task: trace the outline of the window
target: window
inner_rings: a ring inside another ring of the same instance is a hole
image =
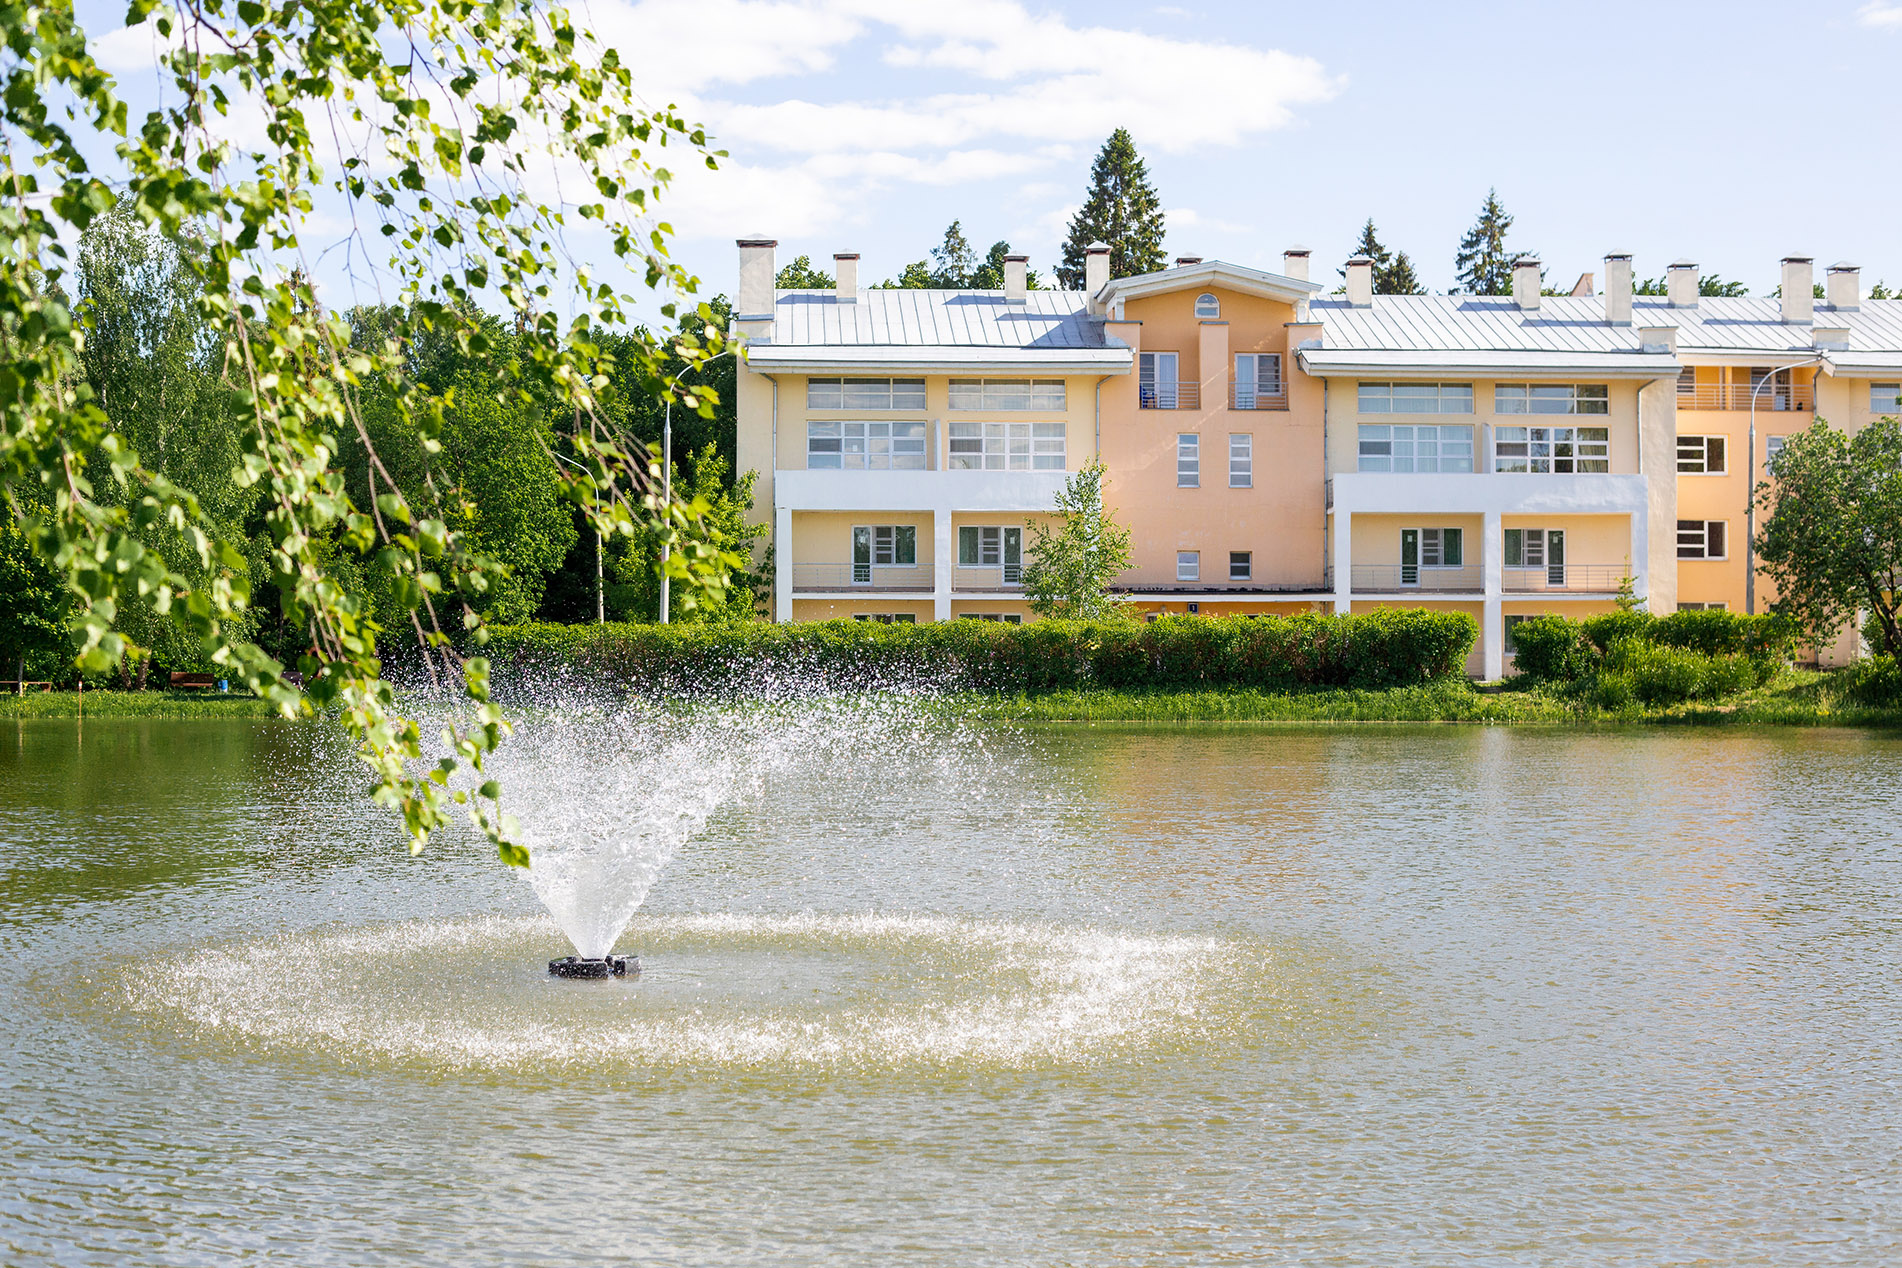
[[[809,409],[824,409],[921,410],[926,408],[924,379],[828,378],[812,378],[807,381],[807,405]]]
[[[1002,614],[992,613],[962,613],[960,618],[981,621],[1018,625],[1022,623],[1022,615],[1006,613]]]
[[[1177,551],[1177,581],[1199,581],[1199,551]]]
[[[1565,586],[1565,530],[1510,528],[1503,530],[1504,568],[1536,573],[1543,570],[1548,586]],[[1522,578],[1519,588],[1525,588]]]
[[[1568,473],[1580,472],[1608,472],[1608,429],[1583,427],[1502,427],[1495,428],[1495,470],[1501,472]]]
[[[1220,311],[1219,301],[1213,293],[1202,293],[1196,298],[1194,306],[1194,315],[1199,319],[1219,319]]]
[[[959,567],[999,568],[1001,583],[1011,585],[1021,583],[1022,531],[1021,527],[960,526],[958,533]]]
[[[1727,602],[1680,602],[1677,606],[1677,611],[1727,611]]]
[[[1726,559],[1726,523],[1722,521],[1678,520],[1677,525],[1677,557],[1681,559]]]
[[[1773,435],[1766,438],[1766,461],[1773,462],[1783,450],[1787,441],[1787,436]]]
[[[1696,389],[1696,368],[1691,366],[1684,366],[1680,370],[1677,382],[1677,394],[1681,397],[1694,397]]]
[[[1473,428],[1469,425],[1434,426],[1363,424],[1359,428],[1359,471],[1366,472],[1445,472],[1470,473],[1473,469]]]
[[[1358,387],[1358,408],[1360,413],[1473,414],[1473,389],[1471,384],[1443,383],[1418,384],[1363,382]]]
[[[1065,466],[1065,423],[957,422],[949,423],[949,469],[957,470],[1063,470]]]
[[[916,527],[911,525],[881,525],[877,526],[855,526],[852,531],[853,551],[853,583],[868,584],[873,581],[873,567],[916,567]]]
[[[1195,433],[1180,433],[1178,437],[1178,460],[1177,481],[1178,487],[1199,488],[1199,435]]]
[[[911,613],[860,613],[852,615],[855,621],[866,621],[887,624],[895,623],[904,624],[916,624],[917,617]]]
[[[1252,488],[1252,433],[1232,433],[1229,437],[1229,488]]]
[[[1001,411],[1064,410],[1067,404],[1066,387],[1064,380],[996,379],[951,379],[949,386],[949,409],[956,411]]]
[[[925,469],[925,422],[921,420],[858,421],[836,420],[809,420],[808,425],[808,469],[887,470],[905,469],[920,470]]]
[[[1234,398],[1234,409],[1276,408],[1285,402],[1285,392],[1281,377],[1281,353],[1248,353],[1235,355]]]
[[[1892,415],[1898,412],[1898,397],[1902,395],[1902,383],[1891,382],[1877,383],[1871,382],[1870,387],[1870,395],[1869,408],[1872,413]]]
[[[1234,581],[1246,581],[1252,579],[1252,552],[1229,552],[1229,580]]]
[[[1456,528],[1405,528],[1400,531],[1400,584],[1407,586],[1419,585],[1421,568],[1459,568],[1463,566],[1463,530]]]
[[[1178,354],[1174,352],[1141,352],[1139,356],[1139,392],[1141,408],[1176,409],[1178,402]]]
[[[1505,614],[1503,618],[1503,650],[1506,655],[1516,655],[1518,650],[1516,642],[1516,626],[1534,618],[1530,615],[1518,614]]]
[[[1726,472],[1725,457],[1725,438],[1721,436],[1679,436],[1677,440],[1677,471],[1687,474],[1722,474]]]
[[[1495,386],[1495,412],[1505,414],[1562,415],[1608,415],[1608,387],[1604,385],[1574,384],[1501,384]]]

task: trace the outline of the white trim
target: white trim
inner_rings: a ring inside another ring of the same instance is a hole
[[[1292,302],[1304,300],[1323,291],[1321,284],[1214,260],[1198,264],[1112,280],[1099,293],[1105,303],[1181,291],[1201,292],[1213,285],[1236,292]]]
[[[1304,371],[1322,377],[1390,379],[1404,375],[1438,379],[1464,375],[1479,379],[1560,379],[1570,381],[1608,379],[1648,379],[1675,375],[1680,365],[1675,357],[1667,354],[1631,353],[1578,353],[1539,351],[1498,352],[1302,348],[1296,354]]]
[[[879,372],[908,377],[940,374],[966,376],[1007,369],[1035,376],[1066,374],[1126,375],[1132,372],[1131,350],[1119,341],[1108,340],[1102,349],[1048,349],[876,345],[860,347],[836,345],[777,345],[753,341],[746,345],[747,366],[759,373],[789,372],[822,375],[830,373],[859,375]]]

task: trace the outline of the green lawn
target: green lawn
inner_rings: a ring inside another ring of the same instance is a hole
[[[253,696],[211,691],[171,691],[133,692],[103,690],[80,693],[60,691],[29,691],[24,695],[0,694],[0,717],[33,718],[66,718],[84,716],[115,717],[212,718],[275,717],[268,703]]]

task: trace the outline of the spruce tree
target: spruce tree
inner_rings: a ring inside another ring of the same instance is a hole
[[[1377,293],[1391,295],[1416,295],[1425,293],[1407,253],[1402,251],[1397,253],[1384,272],[1377,267],[1375,277]]]
[[[983,262],[978,267],[973,277],[972,288],[982,290],[1003,290],[1005,285],[1004,278],[1005,257],[1012,253],[1008,241],[1000,240],[992,245]],[[1026,290],[1042,290],[1040,278],[1034,269],[1026,269]]]
[[[931,282],[932,287],[940,289],[967,289],[972,287],[977,264],[974,250],[962,230],[960,221],[955,220],[947,227],[941,245],[932,249],[931,256],[934,267]]]
[[[1370,216],[1365,224],[1353,255],[1370,259],[1374,266],[1375,289],[1378,294],[1383,290],[1380,285],[1383,269],[1392,262],[1392,252],[1379,241],[1375,225]]]
[[[1459,290],[1476,295],[1502,295],[1511,293],[1513,257],[1506,249],[1505,238],[1513,219],[1498,201],[1495,190],[1490,190],[1475,225],[1461,240],[1455,263]]]
[[[1093,163],[1090,188],[1083,205],[1071,220],[1057,276],[1064,288],[1081,289],[1086,281],[1086,247],[1099,241],[1110,248],[1110,277],[1126,277],[1154,271],[1164,267],[1164,213],[1128,130],[1119,128],[1108,138]]]

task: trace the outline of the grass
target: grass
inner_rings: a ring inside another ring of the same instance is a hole
[[[207,718],[257,718],[277,716],[267,702],[249,695],[202,691],[167,691],[133,692],[102,690],[80,693],[63,691],[30,691],[24,695],[0,694],[0,718],[70,718],[82,716],[95,717]]]

